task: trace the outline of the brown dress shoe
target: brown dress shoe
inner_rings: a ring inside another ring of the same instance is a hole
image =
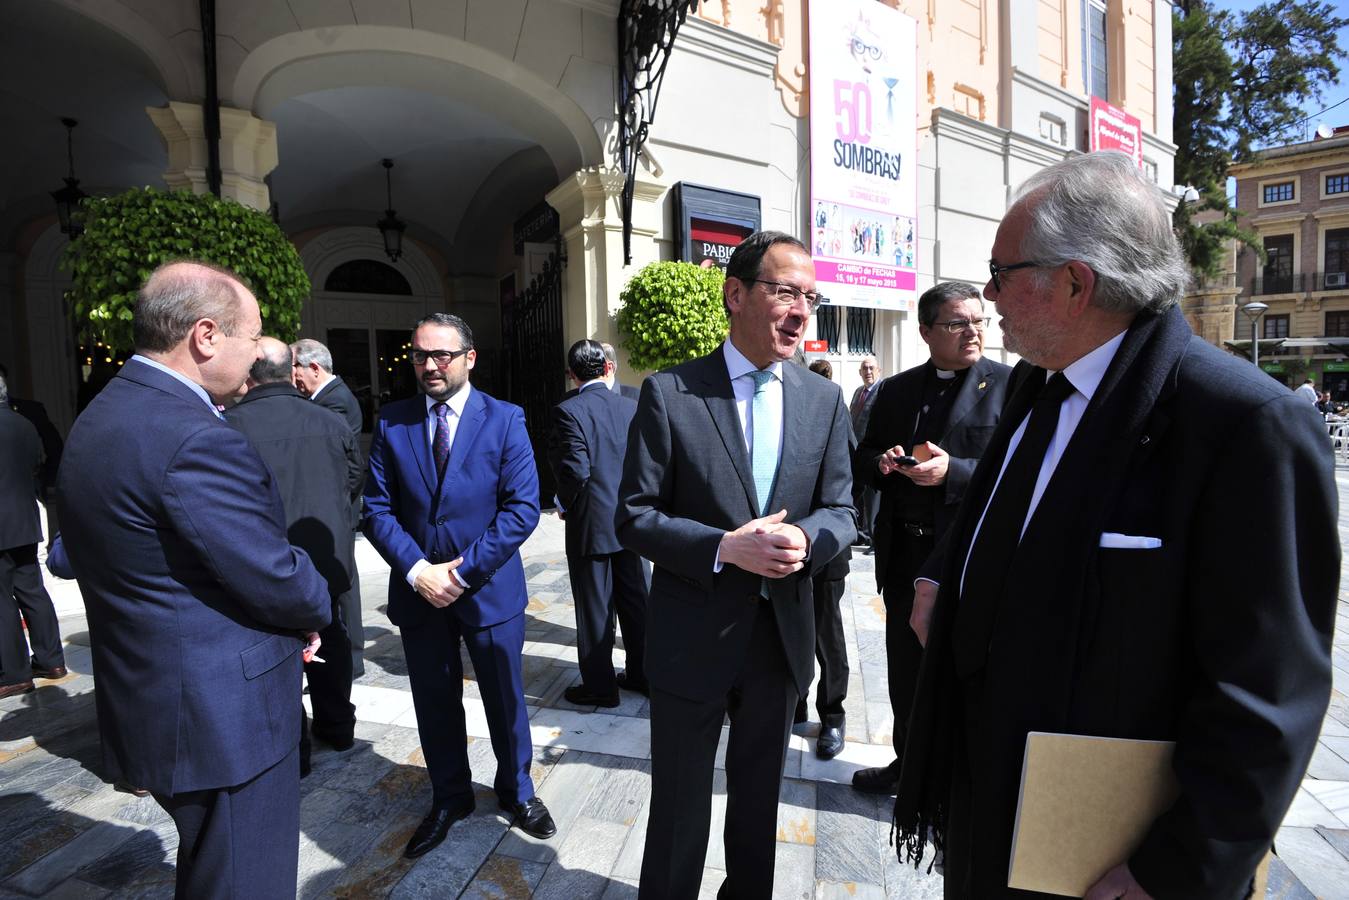
[[[48,668],[41,667],[35,664],[31,668],[33,678],[37,678],[51,680],[58,680],[67,676],[68,672],[67,666],[59,665]]]
[[[0,685],[0,699],[4,699],[10,697],[28,693],[34,691],[34,683],[30,680],[6,685]]]

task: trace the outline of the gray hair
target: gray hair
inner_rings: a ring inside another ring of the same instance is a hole
[[[8,406],[9,396],[7,383],[4,376],[0,374],[0,407]]]
[[[333,361],[329,349],[319,341],[307,338],[296,341],[289,346],[295,357],[294,363],[305,369],[312,363],[316,363],[321,369],[330,374],[333,372]]]
[[[615,374],[618,372],[618,362],[616,356],[616,351],[613,345],[607,342],[599,342],[606,360],[613,365]]]
[[[947,301],[971,299],[980,301],[982,309],[982,296],[978,289],[967,283],[955,281],[939,282],[924,292],[919,298],[917,308],[917,316],[920,324],[929,327],[934,325],[941,308]]]
[[[1122,313],[1161,312],[1178,303],[1191,277],[1173,229],[1171,217],[1156,188],[1127,155],[1117,151],[1101,151],[1069,158],[1039,171],[1026,180],[1017,191],[1016,203],[1024,208],[1028,221],[1020,249],[1024,259],[1046,266],[1058,266],[1074,260],[1086,264],[1096,275],[1093,304],[1103,310]]]
[[[196,260],[181,260],[163,264],[153,271],[139,291],[133,315],[133,342],[137,351],[168,353],[185,338],[197,322],[203,319],[212,319],[226,336],[233,336],[240,323],[242,304],[237,290],[244,286],[242,280],[228,269]]]

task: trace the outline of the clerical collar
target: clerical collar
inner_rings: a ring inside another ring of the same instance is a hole
[[[934,366],[935,373],[937,378],[943,380],[950,380],[955,378],[958,373],[952,369],[952,371],[944,370]]]

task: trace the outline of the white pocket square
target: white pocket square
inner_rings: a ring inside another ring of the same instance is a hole
[[[1145,536],[1128,535],[1118,533],[1106,532],[1101,535],[1099,544],[1100,548],[1125,549],[1157,549],[1162,547],[1162,542],[1160,538]]]

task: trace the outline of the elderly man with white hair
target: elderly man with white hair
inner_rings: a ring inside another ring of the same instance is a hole
[[[984,295],[998,308],[1006,348],[1020,355],[1007,404],[943,546],[924,569],[935,580],[918,585],[912,622],[925,647],[896,803],[901,852],[920,857],[930,833],[945,852],[946,897],[1041,896],[1008,888],[1009,862],[1027,734],[1041,732],[1174,742],[1175,801],[1150,824],[1136,850],[1114,863],[1085,894],[1086,898],[1245,898],[1311,758],[1331,690],[1331,648],[1340,568],[1334,460],[1315,409],[1254,368],[1195,337],[1177,305],[1189,276],[1161,194],[1123,153],[1074,156],[1037,173],[1024,184],[996,233]]]

